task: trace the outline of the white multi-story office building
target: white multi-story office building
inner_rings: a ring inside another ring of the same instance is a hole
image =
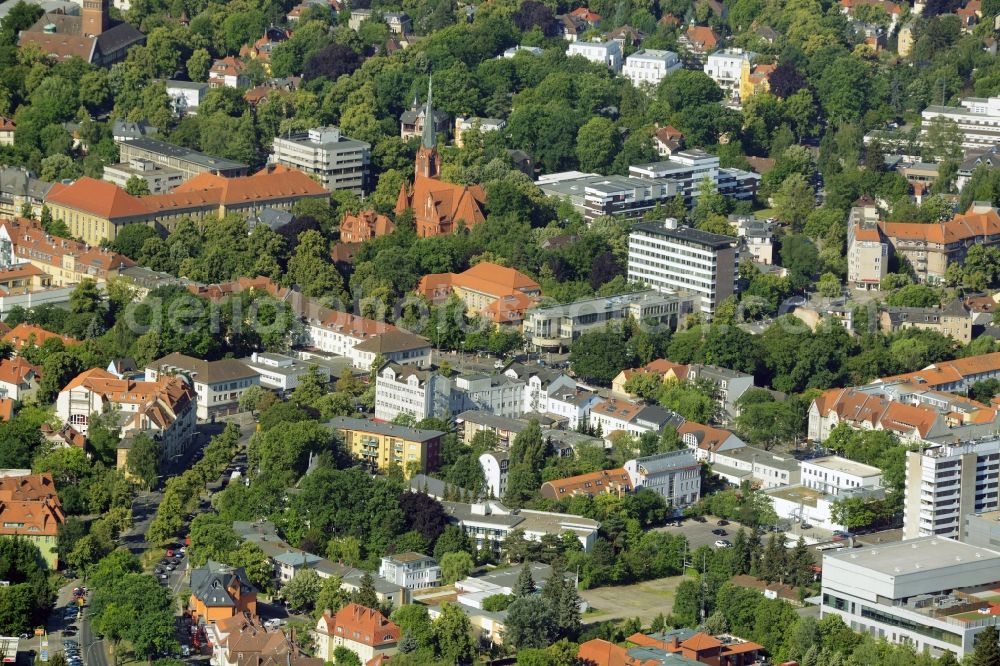
[[[451,380],[433,370],[422,370],[412,366],[404,366],[393,363],[386,363],[378,372],[376,377],[375,416],[376,420],[391,421],[401,414],[410,415],[417,421],[430,417],[447,418],[453,413]]]
[[[854,630],[892,643],[912,645],[918,653],[925,651],[936,657],[948,650],[960,659],[972,651],[976,637],[987,627],[1000,624],[1000,615],[976,613],[981,608],[989,608],[993,592],[1000,584],[1000,552],[941,537],[925,537],[823,554],[821,616],[837,615]]]
[[[642,282],[657,290],[672,291],[686,290],[700,296],[700,312],[710,316],[724,299],[736,293],[737,287],[739,258],[738,239],[678,225],[676,219],[670,218],[663,223],[641,223],[633,227],[629,237],[628,264],[628,280]]]
[[[251,356],[240,360],[248,367],[259,374],[261,386],[283,392],[292,391],[297,388],[302,379],[315,369],[326,382],[330,381],[330,369],[327,365],[314,364],[281,354],[265,352],[258,353],[254,352]]]
[[[634,489],[646,488],[663,496],[669,507],[680,508],[696,503],[700,496],[700,465],[692,451],[683,450],[630,460],[625,463],[624,468],[631,480]]]
[[[610,323],[622,321],[630,318],[641,324],[658,326],[662,325],[675,329],[680,321],[694,309],[694,298],[691,294],[678,292],[647,290],[617,296],[582,299],[571,303],[532,308],[526,312],[523,324],[523,331],[526,339],[537,348],[552,350],[567,348],[581,335],[596,328],[603,328]]]
[[[674,152],[670,159],[647,164],[631,165],[629,169],[630,176],[642,179],[668,180],[676,183],[677,191],[682,193],[689,204],[693,198],[697,197],[703,181],[707,178],[714,192],[718,188],[720,175],[720,161],[718,157],[699,149],[692,149]]]
[[[718,51],[709,55],[704,66],[704,71],[716,84],[730,95],[738,93],[744,63],[752,63],[756,54],[739,48],[730,48]]]
[[[618,216],[628,218],[639,218],[659,204],[665,204],[677,194],[678,188],[674,182],[662,179],[630,177],[616,175],[606,176],[573,171],[546,175],[535,183],[544,194],[568,200],[589,223],[602,216]]]
[[[615,74],[620,73],[622,69],[622,52],[620,43],[614,40],[606,42],[593,42],[575,41],[570,43],[566,54],[570,56],[579,55],[590,61],[606,66]]]
[[[367,189],[368,172],[370,161],[370,147],[368,143],[343,136],[337,127],[319,127],[311,129],[306,133],[283,137],[274,137],[270,162],[293,168],[318,177],[322,185],[329,191],[347,190],[362,196]]]
[[[801,462],[801,484],[829,495],[839,495],[842,491],[855,490],[860,488],[871,489],[880,487],[882,481],[881,472],[879,468],[861,463],[838,456],[826,456]]]
[[[956,123],[963,136],[962,147],[968,150],[987,150],[1000,142],[1000,97],[979,98],[974,97],[960,99],[960,106],[956,107],[932,105],[924,109],[922,115],[921,132],[925,133],[934,118],[941,117],[949,119]]]
[[[395,584],[410,590],[430,588],[442,584],[441,568],[433,557],[414,552],[406,552],[382,557],[379,572],[379,576]]]
[[[664,50],[646,49],[641,49],[626,58],[622,73],[637,87],[643,84],[654,86],[658,85],[666,76],[682,68],[682,64],[676,52]]]
[[[525,383],[505,375],[480,375],[461,375],[454,378],[454,387],[457,394],[452,401],[461,405],[460,410],[483,410],[499,416],[514,418],[521,416],[523,412],[524,389]]]
[[[993,438],[952,446],[945,445],[933,446],[907,453],[903,534],[904,539],[911,539],[919,536],[934,535],[956,538],[960,536],[963,518],[967,514],[984,513],[1000,509],[998,498],[998,483],[1000,479],[1000,438]]]

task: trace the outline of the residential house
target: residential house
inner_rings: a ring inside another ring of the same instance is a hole
[[[568,45],[567,56],[581,56],[591,62],[605,66],[614,74],[621,73],[623,64],[621,44],[616,41],[601,42],[597,41],[573,41]]]
[[[455,120],[454,129],[454,141],[456,146],[460,148],[464,146],[464,142],[463,137],[466,132],[473,131],[483,133],[503,130],[507,124],[506,120],[494,118],[489,118],[457,116]]]
[[[428,237],[450,234],[462,229],[470,230],[485,221],[483,207],[486,202],[486,193],[480,185],[459,185],[441,181],[441,159],[437,149],[437,119],[432,102],[432,92],[429,86],[426,108],[421,113],[414,116],[414,129],[420,120],[421,129],[421,145],[416,155],[414,178],[411,189],[402,182],[395,209],[396,214],[412,209],[418,237]],[[407,121],[409,117],[403,113],[403,139],[407,138]],[[435,122],[422,122],[424,117],[435,119]],[[446,115],[441,118],[447,126],[448,120]]]
[[[776,263],[776,252],[777,238],[776,225],[772,222],[751,216],[739,215],[729,215],[729,221],[736,227],[737,235],[742,241],[741,256],[746,251],[755,262],[767,265],[772,265]]]
[[[727,48],[711,53],[707,58],[703,70],[720,88],[731,96],[738,96],[744,67],[749,68],[757,54],[738,48]]]
[[[65,346],[79,344],[79,341],[71,337],[54,333],[36,325],[22,323],[5,332],[2,337],[2,341],[12,345],[15,351],[20,350],[27,346],[42,346],[48,339],[60,339]]]
[[[378,575],[387,580],[410,590],[430,588],[443,584],[441,568],[433,557],[414,552],[405,552],[382,556]]]
[[[454,294],[465,304],[467,313],[474,316],[492,310],[494,305],[504,305],[506,310],[507,299],[512,299],[512,309],[506,314],[515,315],[519,310],[522,319],[524,310],[541,295],[541,287],[534,280],[514,269],[489,262],[481,262],[460,273],[446,273],[425,275],[419,282],[416,289],[417,293],[434,303],[441,303]]]
[[[922,370],[878,379],[873,384],[886,385],[913,382],[925,388],[951,392],[966,391],[974,383],[987,379],[1000,378],[1000,352],[986,354],[956,359],[932,364]]]
[[[166,376],[179,375],[187,378],[193,386],[197,396],[197,418],[202,421],[213,420],[218,416],[229,415],[240,411],[239,402],[240,397],[250,386],[260,386],[260,375],[243,363],[234,359],[223,359],[216,361],[207,361],[188,356],[179,352],[175,352],[151,362],[146,367],[146,377],[154,381]]]
[[[681,382],[686,380],[688,376],[689,366],[664,359],[657,359],[642,367],[622,370],[612,381],[612,395],[634,397],[626,391],[625,385],[634,375],[654,374],[660,377],[662,382],[673,381]]]
[[[250,79],[245,73],[245,63],[233,56],[227,56],[214,61],[209,71],[208,83],[211,88],[228,87],[233,88],[247,88],[250,84]]]
[[[100,368],[92,368],[72,379],[59,393],[56,400],[56,416],[63,422],[69,424],[82,434],[87,435],[89,420],[93,413],[101,414],[110,410],[119,410],[122,420],[120,424],[122,434],[134,434],[144,432],[161,442],[164,459],[186,452],[195,435],[195,395],[192,386],[181,378],[168,376],[154,377],[148,381],[135,381],[131,379],[121,379]]]
[[[14,141],[16,126],[15,122],[11,118],[0,116],[0,146],[10,146],[14,145]]]
[[[542,484],[540,491],[542,497],[556,501],[579,495],[585,495],[592,497],[603,494],[611,494],[620,497],[632,491],[633,487],[631,478],[624,468],[617,468],[552,480]]]
[[[191,595],[188,606],[193,621],[211,623],[245,613],[255,617],[257,608],[257,591],[247,577],[245,570],[241,567],[233,567],[208,560],[204,566],[191,569],[190,573]]]
[[[378,237],[390,234],[395,231],[395,224],[387,217],[378,213],[373,208],[356,214],[348,212],[344,214],[340,226],[340,242],[345,243],[360,243]]]
[[[41,367],[30,363],[21,357],[16,357],[0,360],[0,399],[9,399],[20,402],[33,400],[37,391],[41,375]]]
[[[633,459],[626,462],[624,468],[631,480],[634,489],[645,488],[662,495],[668,507],[676,509],[683,508],[697,502],[700,497],[700,465],[691,451],[684,450]]]
[[[877,206],[872,202],[859,201],[863,206],[855,205],[851,210],[848,221],[847,258],[848,268],[848,284],[855,289],[878,290],[889,269],[889,245],[883,238],[879,225]]]
[[[95,280],[100,286],[110,278],[119,276],[124,269],[136,265],[127,257],[102,247],[94,247],[83,242],[51,235],[45,232],[39,221],[18,218],[0,220],[0,263],[7,266],[19,262],[27,262],[51,277],[51,286],[62,287],[76,285],[86,279]]]
[[[195,115],[210,86],[205,82],[195,82],[174,80],[165,81],[167,95],[170,99],[170,104],[176,116]]]
[[[716,401],[722,413],[723,419],[734,420],[739,414],[738,401],[748,390],[754,387],[754,379],[753,375],[713,365],[697,364],[690,364],[688,371],[688,380],[693,382],[706,381],[714,386]]]
[[[271,25],[265,29],[263,36],[250,45],[244,45],[239,52],[240,57],[259,61],[267,74],[271,75],[271,56],[275,47],[279,44],[291,38],[292,31]]]
[[[719,44],[719,39],[711,28],[704,26],[690,25],[685,32],[678,37],[678,43],[685,47],[699,60],[703,62],[705,61],[709,53],[715,51]]]
[[[669,158],[676,152],[683,150],[684,146],[684,136],[682,132],[671,125],[667,125],[662,127],[658,127],[654,132],[653,141],[658,153],[661,157]]]
[[[361,317],[346,312],[320,307],[308,307],[304,313],[304,344],[320,351],[350,358],[354,367],[363,370],[369,370],[374,360],[380,353],[389,361],[403,365],[414,365],[423,369],[430,365],[431,345],[426,339],[400,330],[390,324]]]
[[[738,436],[729,431],[704,425],[691,421],[686,421],[676,428],[677,434],[685,445],[694,453],[697,460],[713,463],[719,454],[737,450],[747,446]]]
[[[410,109],[402,113],[400,117],[401,128],[400,137],[403,141],[416,137],[422,137],[425,131],[427,117],[433,118],[428,128],[433,130],[433,135],[447,135],[451,124],[449,115],[430,106],[429,113],[427,104],[421,105],[415,96]]]
[[[125,59],[129,50],[134,47],[145,43],[146,37],[132,24],[111,19],[108,0],[83,0],[80,15],[47,11],[31,26],[20,32],[17,45],[21,48],[34,44],[42,54],[63,61],[76,57],[98,67],[108,67]]]
[[[591,391],[574,388],[550,390],[548,397],[546,414],[565,420],[564,427],[575,430],[582,424],[588,424],[590,420],[590,414],[593,407],[604,400],[598,393]]]
[[[846,15],[852,18],[856,18],[855,11],[861,7],[866,7],[877,8],[883,10],[889,19],[890,23],[889,30],[894,30],[903,13],[902,7],[897,3],[886,0],[840,0],[841,12]]]
[[[334,662],[334,652],[337,647],[343,647],[355,653],[363,665],[378,657],[389,656],[396,653],[401,636],[400,628],[382,615],[379,611],[353,603],[349,603],[332,615],[326,610],[320,618],[312,634],[316,648],[316,654],[326,662]]]
[[[405,366],[389,362],[376,372],[375,419],[388,422],[394,420],[399,414],[408,414],[418,421],[429,417],[449,419],[453,412],[454,401],[451,380],[432,369],[422,369],[412,366]]]
[[[340,434],[348,451],[372,470],[385,472],[395,466],[401,470],[405,478],[417,473],[429,473],[438,469],[441,441],[445,433],[434,430],[411,428],[389,423],[380,423],[363,419],[347,417],[337,417],[327,422],[326,427]]]
[[[211,665],[216,666],[248,666],[252,664],[259,666],[323,666],[323,660],[316,657],[308,657],[300,651],[299,647],[280,629],[268,630],[259,618],[249,614],[238,614],[206,625],[206,635],[212,650]]]
[[[51,473],[31,474],[25,469],[23,473],[17,472],[0,476],[0,536],[25,538],[37,547],[44,563],[53,572],[59,566],[57,543],[60,526],[65,523],[65,517]]]
[[[37,179],[32,173],[22,169],[7,167],[0,167],[0,215],[7,217],[19,217],[27,206],[36,218],[40,217],[45,198],[55,184]]]
[[[608,441],[615,433],[622,432],[637,438],[647,432],[660,433],[665,426],[677,427],[683,422],[683,418],[672,412],[656,405],[649,405],[612,398],[591,407],[590,424]]]
[[[517,435],[530,425],[527,421],[520,419],[500,416],[484,410],[471,410],[462,412],[455,417],[456,426],[464,444],[471,444],[476,433],[485,431],[493,434],[496,438],[497,443],[501,448],[506,449]]]
[[[881,330],[887,334],[906,329],[913,328],[935,331],[952,338],[962,344],[968,344],[972,339],[972,314],[961,300],[956,299],[943,306],[923,308],[914,308],[898,306],[888,306],[880,311],[879,320]]]
[[[738,91],[739,99],[743,102],[753,95],[761,93],[768,93],[770,90],[770,76],[776,70],[777,64],[755,64],[748,61],[744,61],[741,67]]]

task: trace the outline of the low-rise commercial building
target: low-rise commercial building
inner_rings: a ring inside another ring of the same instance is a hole
[[[181,172],[185,181],[205,172],[227,177],[245,176],[248,172],[249,166],[245,164],[224,158],[208,155],[191,149],[149,138],[140,138],[118,143],[121,163],[130,163],[135,159],[145,159],[163,167],[175,169]]]
[[[382,556],[379,572],[379,576],[391,582],[411,590],[436,587],[442,584],[442,577],[441,568],[433,557],[414,552],[406,552]]]
[[[712,465],[712,473],[738,487],[742,482],[747,481],[756,486],[765,489],[798,484],[801,478],[799,461],[792,456],[780,454],[748,446],[744,446],[716,453]]]
[[[641,217],[659,205],[668,203],[678,192],[678,184],[674,181],[665,179],[643,178],[631,176],[589,174],[573,171],[546,175],[535,182],[543,194],[568,201],[585,218],[588,223],[605,216],[618,216],[632,219]]]
[[[124,189],[133,178],[137,179],[145,183],[150,194],[162,194],[170,191],[185,180],[183,172],[174,168],[162,166],[144,158],[134,158],[128,162],[104,166],[102,179]]]
[[[528,541],[541,541],[546,535],[562,537],[566,532],[572,533],[579,539],[584,551],[589,552],[595,544],[600,522],[579,516],[525,509],[511,510],[495,500],[472,503],[446,501],[442,503],[451,522],[462,528],[479,549],[488,548],[498,552],[507,537],[515,531],[520,531]],[[422,487],[420,479],[410,479],[411,490],[419,491]]]
[[[175,115],[180,116],[196,114],[199,107],[210,87],[207,82],[195,82],[175,80],[166,80],[165,84],[167,94],[170,99],[170,103]]]
[[[574,340],[584,333],[630,319],[641,325],[658,327],[665,326],[674,331],[686,315],[695,310],[695,296],[682,292],[648,290],[615,296],[581,299],[568,304],[542,305],[529,309],[526,313],[523,325],[525,339],[537,348],[547,350],[561,350],[570,346]]]
[[[338,127],[316,127],[305,133],[274,137],[270,162],[301,171],[317,178],[324,188],[331,192],[342,190],[350,191],[360,196],[368,191],[368,174],[370,162],[370,147],[368,143],[344,136]]]
[[[327,427],[341,434],[347,449],[373,471],[384,471],[398,465],[406,478],[418,473],[429,473],[438,469],[441,441],[444,433],[440,431],[405,427],[389,423],[380,423],[363,419],[347,417],[337,417],[326,423]]]
[[[251,356],[239,360],[248,368],[259,375],[259,382],[261,386],[282,392],[289,392],[295,390],[303,378],[313,372],[317,372],[325,383],[330,383],[330,368],[325,365],[314,364],[278,353],[262,352],[254,352]]]
[[[995,590],[1000,584],[1000,553],[938,536],[881,544],[870,548],[852,549],[823,554],[821,616],[836,615],[857,631],[898,644],[907,643],[920,653],[926,651],[935,657],[949,650],[960,659],[971,652],[977,635],[990,626],[1000,624],[1000,614],[977,612],[995,603]]]
[[[623,467],[631,480],[634,489],[645,488],[662,495],[669,508],[680,509],[697,502],[700,497],[700,465],[691,451],[683,450],[628,460]]]
[[[861,463],[839,456],[826,456],[803,461],[800,466],[802,483],[808,487],[818,490],[826,494],[837,495],[846,490],[855,490],[860,488],[871,489],[880,487],[882,482],[882,474],[879,468]]]
[[[163,376],[178,375],[185,377],[191,382],[197,395],[197,416],[199,420],[205,421],[240,411],[239,404],[240,397],[250,386],[260,386],[260,375],[254,370],[235,359],[223,359],[216,361],[207,361],[182,354],[175,352],[149,363],[145,368],[147,378],[156,381]]]

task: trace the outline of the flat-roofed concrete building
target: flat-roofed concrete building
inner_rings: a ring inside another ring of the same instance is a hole
[[[700,311],[710,317],[722,301],[736,293],[740,253],[738,239],[678,225],[675,219],[669,218],[663,223],[646,222],[635,225],[629,235],[628,266],[628,277],[630,281],[642,282],[657,290],[666,292],[689,291],[700,296]]]
[[[136,158],[145,159],[162,166],[179,170],[183,175],[183,179],[187,180],[205,172],[227,177],[245,176],[250,166],[233,160],[209,155],[180,146],[149,138],[138,138],[132,140],[118,142],[121,163],[129,163]]]
[[[801,474],[802,484],[828,494],[837,495],[846,490],[853,490],[861,488],[871,489],[880,487],[882,482],[882,474],[879,468],[858,462],[839,456],[826,456],[801,462]]]
[[[360,196],[368,190],[368,176],[370,160],[370,147],[368,143],[344,136],[339,128],[326,126],[309,129],[307,133],[301,133],[285,137],[275,137],[269,161],[302,171],[318,178],[321,184],[329,191],[348,190]]]
[[[1000,584],[1000,552],[941,537],[924,537],[910,540],[824,553],[822,565],[822,616],[836,615],[856,631],[897,644],[909,644],[918,652],[928,651],[935,658],[948,650],[960,659],[972,651],[976,637],[988,627],[1000,625],[1000,615],[980,612],[982,608],[989,608],[997,601]]]
[[[665,204],[675,196],[678,190],[675,183],[662,179],[644,179],[630,176],[589,174],[578,172],[564,172],[543,177],[535,183],[545,195],[568,200],[589,223],[603,216],[619,216],[629,218],[639,218],[659,204]]]
[[[183,172],[177,169],[163,166],[144,158],[132,158],[129,162],[105,166],[103,170],[102,179],[125,189],[132,177],[145,182],[151,194],[158,194],[165,193],[184,182],[185,178]]]
[[[615,296],[581,299],[571,303],[536,307],[527,310],[523,325],[523,332],[527,340],[538,349],[555,350],[566,348],[582,334],[596,328],[602,328],[612,322],[623,321],[630,318],[641,324],[676,328],[686,315],[694,311],[697,298],[693,294],[682,292],[648,290]]]

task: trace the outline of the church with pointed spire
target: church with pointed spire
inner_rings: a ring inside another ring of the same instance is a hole
[[[412,208],[417,235],[422,238],[450,234],[461,228],[468,230],[485,221],[483,207],[486,202],[485,192],[480,185],[461,185],[449,183],[440,179],[441,169],[441,159],[437,147],[437,139],[434,118],[432,82],[429,82],[426,104],[423,115],[424,121],[421,133],[421,144],[416,154],[413,185],[408,189],[405,183],[401,186],[395,209],[397,214]]]

